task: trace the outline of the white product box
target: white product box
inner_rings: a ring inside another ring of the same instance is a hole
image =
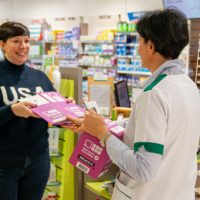
[[[53,155],[58,154],[58,150],[59,150],[58,146],[59,136],[59,128],[50,128],[48,129],[49,135],[49,147],[50,155]]]

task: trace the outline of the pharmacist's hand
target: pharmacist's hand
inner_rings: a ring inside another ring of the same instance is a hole
[[[14,114],[19,117],[23,117],[26,118],[31,117],[40,118],[39,116],[32,112],[29,108],[30,107],[37,107],[37,105],[33,103],[27,102],[22,102],[15,104],[11,105],[11,108]]]
[[[71,117],[72,116],[67,115],[67,117],[66,115],[67,119],[73,122],[72,124],[62,125],[61,126],[61,127],[66,128],[76,133],[82,133],[84,131],[82,127],[83,121],[83,119]]]
[[[86,111],[84,116],[83,123],[83,127],[84,131],[85,131],[90,134],[98,138],[99,140],[103,138],[109,131],[103,118],[100,114],[95,113],[91,111],[91,109],[88,110],[90,111]]]
[[[75,104],[76,104],[75,100],[71,97],[70,96],[67,100],[67,103],[71,103],[71,102]]]

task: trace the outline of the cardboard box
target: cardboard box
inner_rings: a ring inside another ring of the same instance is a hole
[[[109,169],[112,163],[112,161],[109,157],[106,151],[106,147],[101,147],[99,139],[91,135],[86,132],[83,132],[78,142],[70,159],[69,162],[70,163],[82,171],[95,179],[96,179],[104,175]],[[114,134],[117,138],[122,139],[125,131],[125,129],[120,126],[119,125],[103,116],[101,117],[103,117],[110,132]]]

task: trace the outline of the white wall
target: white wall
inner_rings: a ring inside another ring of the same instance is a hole
[[[80,22],[80,16],[84,16],[84,21],[90,23],[90,32],[92,34],[100,29],[104,28],[110,28],[115,27],[119,19],[118,15],[121,14],[123,20],[127,20],[127,12],[143,11],[148,10],[163,9],[163,4],[162,0],[0,0],[0,24],[8,20],[13,20],[21,22],[25,24],[25,25],[29,25],[33,19],[38,19],[45,18],[49,24],[51,24],[53,29],[57,29],[61,28],[66,29],[73,27]],[[76,17],[74,21],[56,21],[54,20],[59,17]],[[100,15],[112,15],[111,20],[99,20],[98,17]]]

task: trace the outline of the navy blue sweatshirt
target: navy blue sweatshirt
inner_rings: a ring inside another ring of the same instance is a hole
[[[46,75],[41,71],[33,69],[29,67],[24,64],[19,66],[11,63],[6,59],[0,62],[0,158],[2,154],[3,155],[26,156],[34,156],[44,154],[48,149],[48,135],[47,131],[48,127],[48,123],[42,119],[33,118],[33,117],[26,118],[15,116],[11,109],[11,105],[17,103],[18,99],[23,98],[29,96],[35,95],[35,92],[55,91],[54,87]]]

